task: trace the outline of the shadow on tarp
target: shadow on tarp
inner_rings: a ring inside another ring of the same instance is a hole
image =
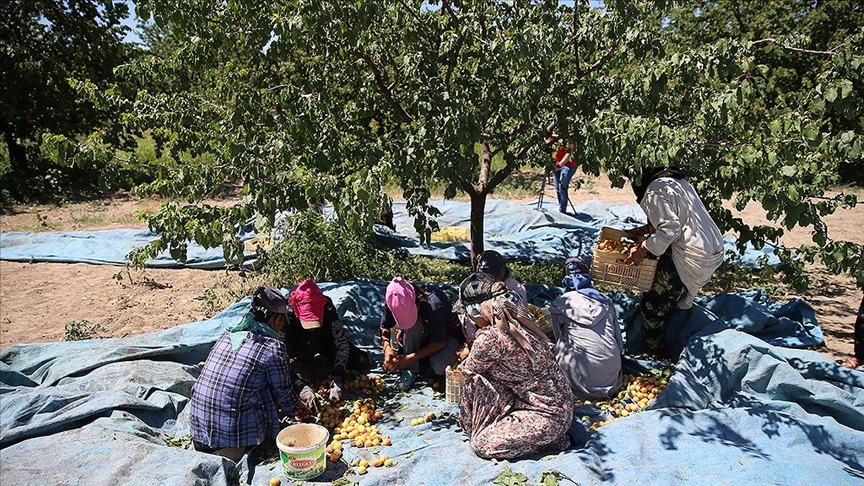
[[[724,329],[734,329],[745,332],[777,346],[796,348],[818,347],[824,344],[824,337],[812,307],[801,299],[794,299],[784,305],[771,301],[761,289],[734,293],[722,293],[697,298],[693,307],[688,310],[674,310],[670,316],[666,336],[670,356],[676,359],[693,336],[716,333]],[[643,327],[637,306],[642,296],[634,297],[621,292],[611,292],[610,296],[615,305],[625,342],[626,354],[645,354]]]
[[[776,347],[737,330],[724,329],[709,334],[705,327],[685,345],[676,372],[650,409],[583,435],[585,446],[524,460],[492,462],[475,457],[455,418],[458,408],[439,399],[427,386],[392,398],[379,428],[394,441],[391,447],[372,449],[346,448],[345,460],[387,453],[397,464],[391,468],[372,468],[366,476],[349,476],[362,484],[487,484],[500,475],[505,464],[535,481],[544,470],[558,470],[582,485],[602,482],[674,484],[706,483],[861,484],[864,449],[864,378],[860,372],[847,370],[813,352]],[[155,333],[125,338],[12,346],[0,352],[0,477],[21,483],[104,484],[238,484],[241,478],[253,478],[256,484],[269,479],[278,465],[241,462],[239,466],[218,457],[166,445],[169,437],[188,434],[188,398],[201,361],[228,324],[236,322],[249,308],[246,298],[211,319]],[[345,317],[350,338],[371,349],[378,349],[377,339],[385,282],[356,281],[321,285]],[[560,289],[528,286],[535,303],[558,296]],[[729,321],[759,313],[721,311],[735,308],[732,301],[714,309]],[[410,421],[431,411],[444,418],[411,428]],[[616,305],[634,306],[635,302],[615,293]]]

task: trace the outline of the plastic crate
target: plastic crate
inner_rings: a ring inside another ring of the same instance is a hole
[[[638,265],[623,264],[626,255],[616,252],[605,251],[595,248],[593,259],[590,269],[591,278],[596,282],[600,282],[628,289],[645,292],[651,289],[658,261],[652,258],[646,258]],[[606,240],[631,242],[635,244],[641,244],[645,237],[607,227],[602,227],[598,241]]]
[[[464,383],[464,376],[461,371],[448,366],[445,371],[446,382],[445,397],[446,402],[456,404],[460,403],[461,394],[461,390]]]

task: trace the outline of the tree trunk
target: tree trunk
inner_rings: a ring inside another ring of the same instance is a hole
[[[26,151],[24,147],[18,144],[16,139],[12,131],[12,127],[7,123],[3,123],[4,138],[9,152],[11,169],[14,172],[22,175],[27,173],[29,168],[27,162]]]
[[[471,259],[473,268],[476,257],[484,251],[484,217],[486,198],[490,191],[489,180],[491,168],[492,156],[491,150],[487,142],[480,142],[481,150],[480,170],[477,183],[474,187],[474,191],[469,193],[471,200],[470,228],[471,248]]]
[[[485,205],[487,196],[485,192],[479,192],[471,195],[470,229],[471,247],[471,254],[472,270],[476,261],[476,257],[484,251],[484,217]]]

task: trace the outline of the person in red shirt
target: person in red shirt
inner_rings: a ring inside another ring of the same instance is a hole
[[[555,158],[556,168],[553,180],[559,205],[559,212],[566,213],[567,206],[569,202],[569,186],[572,178],[576,171],[578,164],[572,160],[574,147],[571,143],[569,150],[561,144],[555,154]]]

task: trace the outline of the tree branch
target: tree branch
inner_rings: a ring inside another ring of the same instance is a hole
[[[381,92],[390,102],[393,107],[397,110],[403,121],[411,123],[413,119],[402,106],[393,93],[391,87],[385,80],[380,70],[371,57],[367,54],[363,52],[355,50],[349,50],[349,53],[364,60],[364,61],[371,71],[375,79],[376,84]]]
[[[836,46],[828,51],[822,51],[807,49],[798,48],[786,46],[782,44],[774,38],[766,38],[750,42],[753,45],[757,45],[761,44],[770,43],[774,44],[784,49],[799,52],[811,54],[824,55],[833,56],[836,49],[841,46]]]
[[[575,2],[573,6],[572,23],[573,35],[572,39],[574,56],[576,79],[582,79],[583,75],[581,68],[579,49],[578,23],[577,6]]]
[[[620,45],[621,41],[619,38],[601,57],[600,59],[590,66],[582,74],[581,78],[586,76],[600,69],[612,56]]]
[[[460,175],[457,174],[455,177],[456,181],[469,196],[475,196],[479,193],[474,186]]]
[[[407,11],[410,12],[410,13],[414,20],[417,24],[422,25],[421,20],[417,15],[412,8],[405,3],[404,0],[397,0],[400,5]]]
[[[496,172],[492,176],[487,183],[487,190],[494,189],[498,185],[504,181],[513,171],[515,169],[515,165],[513,165],[509,162],[502,168]]]
[[[743,21],[741,17],[740,5],[736,3],[733,9],[733,16],[738,24],[739,28],[739,35],[743,35],[746,29]]]
[[[461,31],[461,22],[452,10],[450,9],[449,2],[445,2],[444,5],[450,18],[454,23],[458,33],[458,38],[452,53],[452,57],[450,61],[447,65],[447,71],[445,75],[445,86],[449,86],[451,79],[453,70],[458,62],[458,58],[461,52],[462,47],[464,44],[465,37]]]

